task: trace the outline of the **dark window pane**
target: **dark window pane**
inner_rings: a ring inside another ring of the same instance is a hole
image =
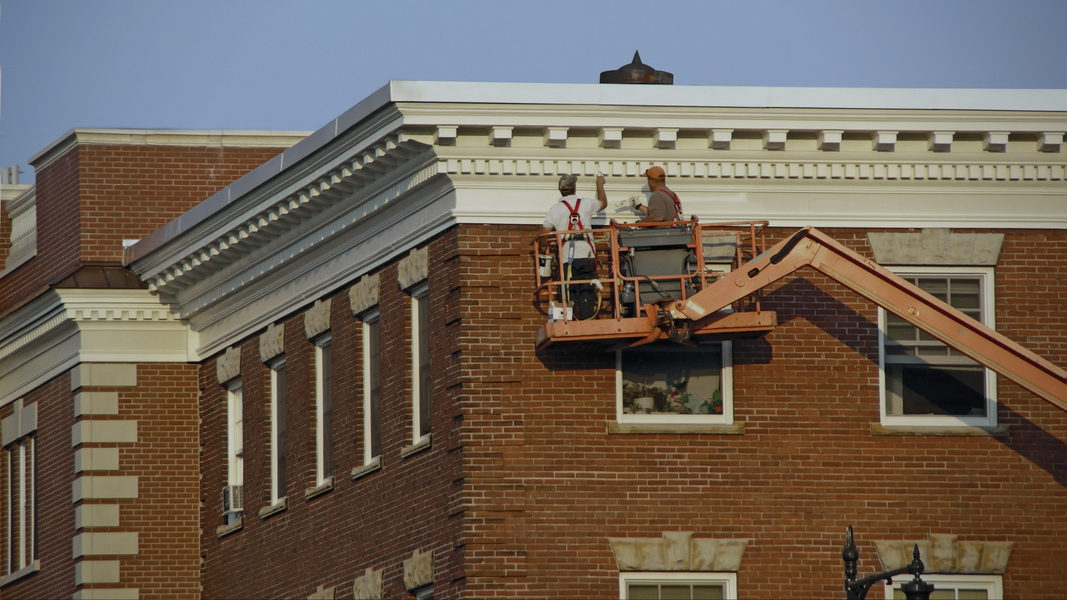
[[[903,402],[903,414],[908,415],[929,414],[959,416],[985,416],[986,408],[984,388],[984,372],[982,367],[938,367],[927,365],[901,365],[886,372],[889,377],[900,376]]]

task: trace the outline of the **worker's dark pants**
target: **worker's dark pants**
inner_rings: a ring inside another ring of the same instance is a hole
[[[574,305],[574,317],[579,320],[590,319],[596,312],[597,306],[597,295],[595,286],[588,283],[570,285],[569,292]],[[590,280],[596,278],[595,260],[588,258],[581,259],[574,259],[570,265],[570,280]]]

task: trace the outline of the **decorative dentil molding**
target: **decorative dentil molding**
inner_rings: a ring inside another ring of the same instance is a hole
[[[409,290],[424,281],[428,278],[428,248],[424,247],[420,249],[412,249],[407,256],[398,263],[398,285],[401,290]]]
[[[432,550],[422,551],[415,549],[411,558],[407,559],[403,562],[403,581],[406,590],[410,591],[433,583],[433,554]]]
[[[331,314],[332,298],[327,298],[322,300],[318,300],[304,312],[304,324],[306,337],[310,340],[330,330],[331,326]]]
[[[353,596],[354,600],[381,600],[383,597],[383,569],[374,570],[368,567],[363,575],[356,578],[353,583]]]
[[[999,542],[977,541],[959,542],[958,536],[949,534],[931,534],[928,540],[918,541],[893,540],[885,541],[875,541],[878,557],[884,570],[892,570],[905,566],[911,562],[913,548],[917,544],[928,573],[963,573],[1002,574],[1006,572],[1014,542]]]
[[[365,275],[355,284],[349,289],[350,309],[353,316],[358,316],[378,305],[380,291],[379,274],[375,273]]]
[[[927,228],[918,233],[896,232],[871,232],[867,234],[877,263],[881,265],[945,265],[996,266],[1005,234],[952,233],[949,229]]]
[[[692,532],[664,532],[661,538],[609,538],[619,571],[680,571],[703,572],[735,572],[739,570],[745,549],[751,540],[743,539],[694,538]]]
[[[272,324],[268,325],[267,331],[259,336],[260,358],[262,362],[266,363],[281,355],[285,352],[284,341],[284,336],[285,328],[284,324]]]
[[[241,347],[231,347],[216,359],[216,370],[217,380],[220,385],[224,385],[235,379],[241,375]]]

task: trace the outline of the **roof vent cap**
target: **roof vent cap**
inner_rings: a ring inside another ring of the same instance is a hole
[[[642,63],[638,51],[636,51],[631,63],[623,66],[616,70],[602,72],[600,76],[600,84],[650,84],[673,85],[673,74],[665,71],[660,71]]]

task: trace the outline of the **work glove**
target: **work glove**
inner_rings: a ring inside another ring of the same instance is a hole
[[[617,209],[622,210],[620,209],[627,208],[636,209],[637,206],[642,203],[643,198],[636,196],[631,196],[630,198],[618,201],[616,204]]]

